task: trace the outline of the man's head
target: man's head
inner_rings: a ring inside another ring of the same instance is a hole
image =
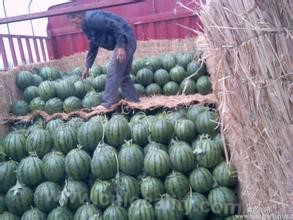
[[[71,12],[73,13],[69,13],[67,16],[70,22],[72,22],[76,27],[80,28],[82,24],[82,21],[84,16],[84,12]]]

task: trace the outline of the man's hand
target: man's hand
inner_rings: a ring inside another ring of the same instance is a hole
[[[81,78],[82,80],[86,79],[89,75],[89,68],[85,68],[82,74]]]
[[[117,58],[120,63],[124,63],[126,60],[126,53],[124,48],[118,48],[117,51]]]

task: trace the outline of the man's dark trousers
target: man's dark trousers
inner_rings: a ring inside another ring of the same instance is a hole
[[[135,102],[139,101],[139,96],[130,77],[130,74],[132,66],[133,56],[136,49],[136,40],[131,37],[125,45],[126,59],[124,63],[120,63],[117,58],[117,48],[114,49],[111,61],[109,64],[107,71],[107,76],[106,81],[105,90],[103,94],[103,101],[101,105],[107,108],[109,108],[117,102],[118,90],[121,86],[122,94],[126,100]]]

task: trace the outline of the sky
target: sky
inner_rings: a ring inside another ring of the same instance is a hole
[[[3,1],[6,9],[7,17],[19,15],[27,14],[29,13],[28,4],[32,1],[30,9],[31,13],[35,12],[39,12],[46,11],[50,6],[68,2],[70,0],[0,0],[0,17],[3,18],[5,17]],[[23,35],[32,35],[32,30],[30,20],[26,21],[11,23],[9,25],[10,34]],[[33,26],[34,31],[35,35],[42,36],[47,36],[46,30],[47,24],[47,18],[42,18],[40,19],[36,19],[32,20]],[[7,25],[0,25],[0,34],[8,34]]]

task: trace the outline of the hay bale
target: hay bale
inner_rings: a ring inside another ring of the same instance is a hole
[[[286,0],[260,0],[250,1],[228,0],[211,0],[207,5],[203,6],[200,15],[204,31],[205,43],[201,44],[206,59],[208,70],[211,74],[214,92],[218,101],[223,132],[228,141],[232,160],[236,165],[239,172],[241,201],[244,206],[243,213],[247,213],[249,219],[259,218],[264,219],[271,219],[278,218],[278,215],[292,214],[293,201],[292,199],[293,175],[292,171],[293,159],[292,139],[293,135],[292,87],[293,83],[293,43],[292,38],[293,18],[292,14],[293,2]]]

